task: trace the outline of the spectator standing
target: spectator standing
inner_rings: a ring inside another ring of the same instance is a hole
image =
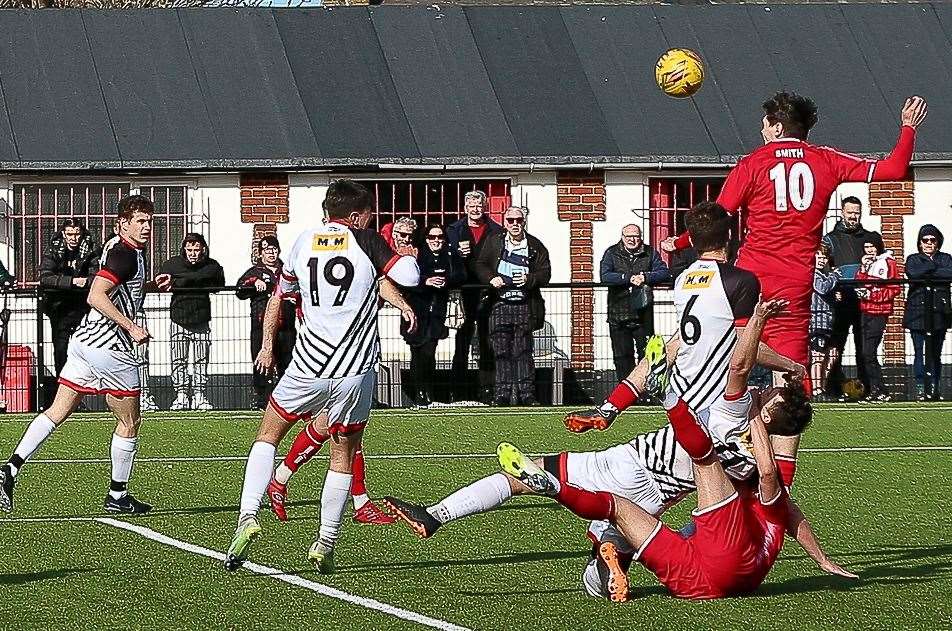
[[[99,252],[84,225],[77,220],[71,218],[64,221],[59,231],[55,233],[41,260],[39,270],[39,284],[44,293],[44,313],[50,318],[54,356],[55,374],[59,374],[66,362],[68,341],[88,311],[87,297],[92,277],[98,270]]]
[[[448,246],[444,229],[438,223],[428,226],[425,235],[425,245],[420,250],[417,258],[421,281],[418,286],[404,288],[404,295],[417,317],[417,328],[411,332],[407,330],[407,323],[401,320],[401,334],[411,350],[410,370],[414,389],[414,400],[418,406],[427,406],[433,401],[436,360],[436,350],[439,340],[447,338],[449,333],[445,323],[446,319],[449,290],[462,284],[466,278],[464,263]]]
[[[280,245],[276,236],[270,235],[261,238],[255,245],[257,263],[247,270],[237,281],[236,298],[250,301],[251,335],[251,357],[253,364],[253,385],[255,392],[255,409],[264,409],[275,385],[290,363],[296,338],[295,322],[296,318],[296,304],[294,300],[288,299],[282,301],[279,322],[274,338],[273,352],[275,361],[275,371],[268,373],[261,372],[254,361],[261,349],[263,341],[263,321],[267,303],[276,286],[284,264],[280,258]]]
[[[815,256],[815,265],[811,306],[810,347],[812,352],[811,371],[811,379],[815,386],[812,394],[818,397],[823,394],[823,389],[831,363],[839,353],[832,343],[834,290],[840,278],[839,270],[829,268],[829,260],[825,246],[821,246]]]
[[[505,232],[488,236],[476,262],[477,276],[480,282],[491,285],[489,330],[495,361],[494,405],[508,405],[520,402],[524,405],[536,405],[532,331],[542,328],[544,323],[545,307],[540,288],[548,284],[551,277],[551,268],[548,251],[540,240],[526,232],[527,209],[512,205],[504,215]]]
[[[643,242],[640,225],[630,224],[623,228],[620,241],[606,249],[600,264],[600,281],[611,285],[608,290],[608,323],[617,380],[620,381],[627,377],[644,353],[648,338],[654,334],[652,285],[671,281],[670,273],[658,252]]]
[[[481,300],[485,292],[478,288],[461,289],[460,296],[464,319],[456,334],[452,368],[454,384],[460,385],[459,398],[467,381],[469,355],[474,333],[477,339],[479,362],[478,384],[480,398],[487,403],[492,401],[494,388],[494,358],[489,336],[489,305]],[[446,231],[450,249],[465,261],[467,273],[466,284],[476,284],[480,282],[476,269],[476,262],[479,258],[488,238],[503,233],[502,227],[487,216],[487,196],[481,191],[470,191],[464,195],[464,207],[465,217],[447,226]]]
[[[940,400],[941,352],[947,331],[952,323],[952,299],[948,283],[952,280],[952,256],[941,251],[944,239],[943,235],[932,223],[920,227],[917,244],[918,252],[907,257],[905,267],[906,276],[912,281],[932,281],[934,284],[911,283],[907,298],[904,325],[910,332],[914,351],[914,372],[918,400]]]
[[[878,352],[884,336],[888,318],[892,314],[895,300],[900,291],[899,285],[867,285],[860,288],[857,292],[860,299],[863,338],[862,343],[867,376],[870,384],[867,399],[873,402],[887,402],[891,400],[883,379],[882,368],[879,361]],[[864,254],[856,278],[860,280],[873,279],[885,280],[898,278],[897,266],[891,251],[884,249],[880,241],[872,240],[864,244]]]
[[[205,393],[208,376],[208,368],[211,340],[210,332],[211,310],[209,293],[200,290],[204,288],[221,288],[225,282],[223,269],[219,263],[208,256],[208,247],[203,235],[196,233],[187,233],[182,241],[181,254],[170,259],[162,265],[161,272],[172,277],[172,294],[170,308],[170,325],[172,380],[176,395],[170,409],[176,411],[189,409],[206,410],[213,409]],[[190,384],[188,365],[190,352],[192,357],[193,379]]]
[[[833,313],[833,343],[837,351],[828,376],[827,392],[844,400],[841,387],[846,378],[842,370],[843,353],[849,333],[852,329],[858,376],[868,394],[870,388],[863,351],[862,321],[859,300],[854,287],[841,284],[837,289]],[[880,249],[883,245],[882,238],[878,232],[866,230],[861,224],[862,202],[853,195],[842,199],[842,219],[835,224],[834,229],[823,237],[823,243],[827,246],[831,265],[839,269],[844,279],[854,279],[864,255],[864,243],[875,242]]]

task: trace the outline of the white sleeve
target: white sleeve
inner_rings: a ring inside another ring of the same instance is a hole
[[[399,285],[405,287],[411,287],[419,285],[420,281],[420,270],[417,262],[415,258],[408,255],[393,258],[384,271],[385,275],[394,282]]]
[[[293,266],[298,250],[299,238],[295,243],[290,252],[287,262],[283,268],[280,275],[275,289],[275,293],[280,296],[287,296],[299,292],[299,282]]]

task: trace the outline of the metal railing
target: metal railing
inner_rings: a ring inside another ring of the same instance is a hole
[[[545,326],[534,333],[535,397],[540,403],[581,405],[601,400],[617,382],[607,315],[607,286],[598,283],[572,284],[553,284],[541,290],[546,302]],[[12,290],[2,295],[3,305],[9,312],[4,334],[6,356],[0,388],[7,412],[35,411],[48,405],[56,388],[50,320],[43,315],[44,294],[33,288]],[[252,380],[250,302],[237,299],[233,286],[211,292],[210,347],[206,396],[215,409],[249,409],[256,404],[256,395]],[[478,333],[474,335],[464,376],[452,372],[456,336],[463,319],[457,291],[450,294],[447,321],[449,335],[436,345],[436,369],[432,381],[432,398],[440,403],[480,400]],[[381,363],[378,372],[377,403],[395,407],[413,405],[414,396],[410,349],[400,334],[399,311],[385,304],[380,310]],[[144,309],[152,337],[148,349],[148,390],[160,409],[168,409],[176,394],[172,386],[171,323],[169,317],[170,294],[148,294]],[[896,399],[912,399],[918,394],[913,374],[914,346],[909,331],[902,330],[902,348],[897,347],[894,327],[878,351],[889,393]],[[843,280],[843,285],[926,285],[925,328],[934,328],[936,319],[948,320],[952,310],[940,291],[932,283],[900,280],[851,282]],[[678,329],[670,288],[654,288],[653,315],[655,334],[672,335]],[[858,375],[852,342],[846,342],[842,365],[847,379]],[[942,365],[952,363],[952,341],[944,340],[939,353]],[[85,405],[91,410],[104,409],[102,398],[87,397]],[[942,376],[938,393],[950,392],[949,376]],[[587,310],[591,304],[591,316],[576,317]],[[188,370],[191,375],[195,370],[190,360]]]

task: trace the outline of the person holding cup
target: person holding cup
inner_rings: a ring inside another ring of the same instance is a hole
[[[431,224],[426,229],[424,236],[425,244],[419,250],[417,259],[420,270],[420,282],[418,286],[405,288],[405,296],[417,317],[417,328],[410,333],[405,322],[401,322],[401,334],[410,348],[411,354],[410,372],[416,406],[427,407],[433,400],[436,350],[439,340],[447,338],[449,331],[445,324],[449,291],[465,282],[466,272],[462,259],[448,247],[444,229],[438,224]]]
[[[481,303],[482,289],[472,287],[463,289],[460,294],[464,319],[456,333],[453,363],[453,380],[457,387],[457,399],[465,398],[464,388],[469,382],[467,375],[470,349],[474,332],[477,337],[479,356],[479,376],[480,398],[487,403],[492,401],[494,378],[494,363],[492,349],[489,338],[489,313],[485,304]],[[487,210],[487,196],[482,191],[474,190],[465,194],[463,201],[464,217],[446,227],[446,236],[450,250],[459,256],[464,262],[466,273],[465,283],[473,285],[479,283],[476,273],[475,264],[488,238],[503,231],[501,226],[488,217]]]
[[[511,206],[504,214],[505,233],[489,237],[476,262],[476,271],[480,282],[491,285],[490,300],[491,308],[489,322],[490,334],[496,365],[494,395],[493,404],[498,405],[536,405],[533,348],[533,331],[543,327],[546,307],[540,289],[550,282],[551,266],[548,251],[539,239],[526,232],[528,210],[523,207]]]

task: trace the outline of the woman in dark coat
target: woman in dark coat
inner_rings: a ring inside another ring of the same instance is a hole
[[[280,247],[278,239],[274,236],[268,235],[260,239],[254,246],[258,262],[249,269],[237,280],[237,299],[251,299],[251,357],[253,363],[261,348],[263,339],[263,318],[268,301],[273,292],[279,278],[283,264],[279,257]],[[253,367],[253,383],[256,395],[255,404],[256,409],[264,409],[272,391],[278,380],[290,363],[296,336],[296,307],[294,301],[286,300],[282,304],[278,328],[275,335],[274,352],[276,362],[276,371],[270,375],[259,372],[257,367]]]
[[[905,267],[906,276],[911,280],[940,281],[932,284],[911,283],[907,298],[904,325],[910,331],[914,352],[914,375],[916,380],[917,396],[918,400],[938,400],[942,363],[941,352],[947,331],[952,323],[952,302],[948,283],[952,280],[952,256],[940,251],[944,240],[942,233],[933,224],[926,224],[920,229],[917,242],[918,253],[907,256]]]
[[[463,261],[447,247],[445,232],[441,225],[431,224],[425,232],[425,245],[419,249],[417,258],[420,271],[420,286],[405,289],[405,296],[417,317],[417,329],[412,333],[407,333],[405,324],[401,324],[401,333],[411,350],[411,380],[415,387],[415,398],[417,405],[426,406],[432,402],[436,357],[437,342],[448,337],[448,329],[445,324],[449,290],[463,284],[467,278]]]

